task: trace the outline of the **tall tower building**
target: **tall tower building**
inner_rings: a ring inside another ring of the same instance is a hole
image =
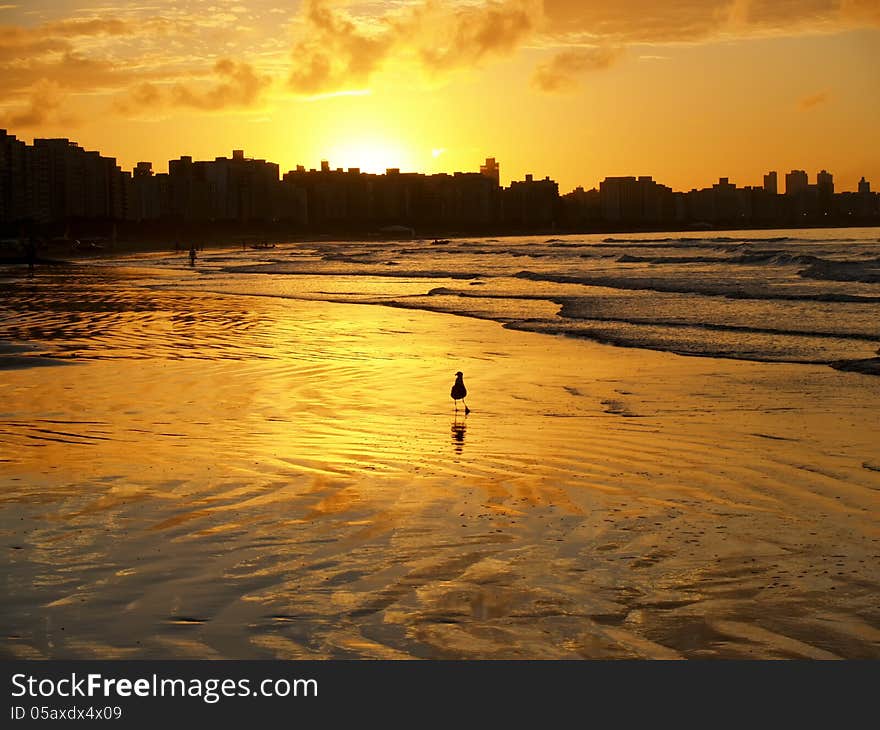
[[[778,193],[778,179],[776,171],[770,171],[764,175],[763,182],[763,187],[766,192],[775,195]]]
[[[785,194],[790,196],[799,194],[807,191],[808,187],[808,178],[807,173],[803,170],[793,170],[785,175]]]
[[[824,169],[817,174],[817,189],[820,194],[831,195],[834,193],[833,175],[825,170]]]
[[[871,191],[870,182],[867,181],[863,175],[858,184],[858,194],[869,194]]]

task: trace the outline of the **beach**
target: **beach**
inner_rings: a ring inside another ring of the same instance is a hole
[[[620,346],[528,329],[557,315],[545,300],[515,300],[528,311],[494,310],[448,313],[418,306],[427,289],[440,286],[440,311],[453,287],[469,286],[452,266],[425,278],[402,265],[391,286],[375,269],[342,275],[305,265],[281,282],[276,261],[248,280],[233,252],[200,253],[199,271],[174,258],[145,257],[7,274],[0,285],[8,311],[0,324],[0,465],[3,592],[1,654],[7,658],[275,658],[286,659],[879,658],[880,654],[880,467],[876,421],[880,378],[788,356],[772,363],[737,357],[685,356],[647,346]],[[458,370],[463,371],[471,414],[455,411],[448,391]],[[864,359],[861,323],[854,319],[844,355]]]

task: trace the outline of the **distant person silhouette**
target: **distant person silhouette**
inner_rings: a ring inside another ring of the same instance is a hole
[[[190,247],[189,254],[190,266],[194,266],[196,259],[196,248],[194,242]]]
[[[467,394],[467,390],[463,382],[463,375],[460,371],[456,373],[456,379],[451,391],[451,396],[454,401],[456,410],[457,412],[457,401],[462,399],[465,409],[465,415],[469,414],[470,410],[465,401]]]

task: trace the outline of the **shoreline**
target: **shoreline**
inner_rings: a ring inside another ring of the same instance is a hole
[[[764,358],[735,354],[724,356],[713,353],[686,352],[640,344],[632,344],[606,336],[583,334],[576,332],[561,331],[543,333],[615,347],[673,354],[678,356],[773,364],[814,365],[875,377],[880,376],[880,356],[845,360],[828,359],[811,361]],[[123,266],[130,264],[135,269],[139,260],[156,256],[167,256],[176,252],[148,247],[135,249],[123,248],[106,253],[79,256],[68,261],[51,261],[47,266],[81,266],[101,262],[116,262]],[[358,303],[384,307],[450,314],[454,316],[497,322],[507,329],[516,331],[531,332],[527,323],[508,322],[478,313],[461,312],[423,306],[412,306],[395,302],[354,302],[343,299],[335,299],[329,295],[322,298],[323,301],[342,304]],[[220,242],[203,249],[214,253],[239,252],[240,247]],[[255,293],[251,296],[265,296],[309,302],[313,297],[298,298],[294,296],[263,293]],[[438,277],[427,275],[422,276],[417,271],[404,276],[429,282]],[[287,272],[281,276],[312,276],[313,272]],[[272,249],[258,249],[253,251],[254,256],[271,253]],[[177,252],[182,262],[186,261],[187,251],[181,248]],[[320,243],[320,241],[286,241],[290,244],[307,243]],[[372,272],[365,276],[382,278],[383,274]],[[234,296],[243,296],[245,292],[227,292]],[[562,308],[561,303],[551,299],[546,300]],[[399,274],[389,274],[392,279],[400,278]],[[191,270],[185,264],[181,270]],[[355,277],[359,274],[349,274]]]
[[[450,232],[437,231],[405,238],[383,238],[365,231],[309,232],[287,232],[275,231],[227,234],[212,231],[194,232],[188,236],[177,236],[181,241],[177,249],[174,242],[175,234],[170,234],[122,239],[108,245],[108,237],[101,237],[102,251],[71,252],[68,244],[61,245],[58,241],[50,243],[48,250],[55,253],[66,252],[71,261],[109,258],[139,253],[180,252],[185,254],[189,248],[187,241],[195,241],[198,250],[236,249],[266,242],[273,244],[298,243],[368,242],[376,244],[385,243],[391,244],[409,241],[430,240],[440,237],[451,240],[472,239],[501,239],[523,237],[591,236],[646,235],[657,233],[703,235],[711,237],[726,233],[746,232],[806,230],[810,231],[876,228],[880,239],[880,225],[865,225],[856,223],[847,226],[837,225],[791,226],[704,229],[684,228],[613,228],[597,230],[561,230],[553,228],[542,230]],[[83,235],[82,239],[89,240],[95,236]]]

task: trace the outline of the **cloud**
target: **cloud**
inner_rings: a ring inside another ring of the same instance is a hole
[[[459,67],[475,66],[487,58],[498,55],[509,55],[534,36],[540,21],[540,3],[509,0],[497,1],[482,4],[448,8],[429,1],[412,15],[409,23],[404,23],[403,29],[417,39],[417,53],[425,67],[436,73]]]
[[[822,91],[815,94],[802,98],[799,102],[799,108],[802,110],[808,110],[827,102],[830,96],[829,91]]]
[[[131,24],[118,18],[108,18],[74,19],[64,19],[45,23],[31,27],[8,25],[0,26],[0,44],[11,43],[29,39],[52,38],[72,38],[80,36],[106,35],[122,35],[132,33],[134,29]]]
[[[734,4],[733,0],[667,0],[661,3],[654,0],[618,0],[612,3],[601,0],[544,0],[545,30],[548,35],[586,37],[612,44],[645,42],[692,41],[707,38],[723,24]]]
[[[578,77],[586,73],[609,68],[620,56],[622,51],[618,48],[602,47],[579,49],[563,51],[556,54],[548,61],[541,64],[537,67],[532,77],[532,85],[544,92],[555,92],[569,90],[577,86]]]
[[[47,60],[37,59],[21,63],[12,61],[0,64],[0,74],[5,91],[10,94],[19,94],[28,92],[34,85],[44,81],[51,81],[57,86],[66,90],[79,92],[118,88],[136,78],[137,74],[106,60],[89,58],[68,50],[59,57]]]
[[[457,68],[476,66],[489,57],[513,53],[535,34],[540,17],[540,0],[492,0],[478,4],[459,5],[427,0],[387,11],[382,15],[356,19],[344,9],[326,0],[306,0],[299,21],[299,39],[294,44],[287,87],[296,93],[312,94],[365,84],[392,57],[413,57],[420,67],[434,75]]]
[[[0,63],[22,59],[31,58],[57,52],[70,52],[71,44],[64,39],[56,38],[23,37],[19,38],[4,37],[0,28]]]
[[[189,85],[177,84],[171,89],[172,103],[178,106],[186,106],[204,110],[217,110],[232,107],[251,107],[258,103],[263,92],[271,83],[271,77],[257,73],[251,64],[242,61],[238,62],[224,58],[217,61],[214,67],[214,73],[220,79],[214,85],[206,89],[195,89]]]
[[[130,116],[148,115],[169,107],[185,107],[205,111],[215,111],[234,108],[251,109],[262,101],[263,94],[273,82],[270,76],[259,73],[247,62],[224,58],[217,61],[213,67],[211,79],[207,84],[177,82],[170,86],[149,82],[140,83],[123,96],[114,100],[114,109]]]
[[[531,82],[539,89],[553,91],[572,87],[575,78],[585,72],[610,67],[618,53],[606,50],[640,44],[699,43],[772,34],[796,35],[808,32],[833,32],[855,27],[880,26],[880,2],[876,0],[664,0],[615,0],[470,0],[414,0],[377,11],[375,3],[355,6],[344,0],[305,0],[295,23],[297,34],[291,57],[287,88],[298,94],[313,94],[363,86],[391,61],[412,60],[416,66],[434,77],[456,69],[477,67],[490,58],[508,56],[524,48],[557,49],[557,55],[537,68]]]
[[[832,31],[864,25],[880,26],[880,3],[875,0],[750,0],[744,4],[744,17],[746,25],[756,28],[768,27],[780,30],[797,30]]]
[[[58,85],[48,81],[41,81],[35,85],[25,106],[2,117],[3,123],[7,128],[24,128],[37,127],[52,123],[62,124],[66,126],[71,126],[77,123],[77,119],[66,111],[64,107],[65,97]]]
[[[304,0],[293,12],[270,1],[236,5],[232,0],[214,0],[211,13],[166,1],[94,9],[31,26],[0,24],[0,104],[31,122],[40,114],[29,106],[33,99],[69,96],[72,104],[78,94],[115,92],[114,111],[137,115],[156,109],[185,108],[207,112],[260,106],[275,84],[306,100],[344,93],[367,93],[374,76],[391,68],[398,75],[414,72],[441,79],[452,72],[477,68],[526,50],[540,59],[530,81],[540,91],[557,92],[575,88],[579,77],[611,67],[621,52],[634,45],[653,46],[634,50],[638,58],[658,58],[664,44],[715,42],[724,39],[835,32],[853,28],[880,27],[880,0],[603,0],[398,0],[384,4],[370,0]],[[46,83],[55,84],[56,96],[46,91]]]
[[[113,106],[115,110],[128,116],[142,116],[154,114],[160,107],[164,106],[164,90],[159,88],[154,82],[143,82],[130,89],[127,93],[114,99]]]
[[[36,28],[35,32],[51,36],[60,36],[69,38],[98,35],[127,35],[133,33],[134,29],[130,23],[114,17],[104,18],[99,17],[87,19],[65,19],[45,24]]]
[[[31,60],[35,57],[54,52],[70,52],[74,49],[70,39],[92,36],[108,35],[113,36],[127,35],[133,32],[133,28],[127,23],[117,18],[97,18],[93,19],[68,19],[47,23],[33,27],[6,25],[0,26],[0,60],[19,59]]]
[[[152,20],[139,27],[116,17],[83,19],[63,19],[31,27],[4,25],[0,26],[0,77],[5,94],[15,96],[29,93],[34,86],[44,81],[51,81],[66,90],[81,92],[119,88],[131,82],[138,74],[125,63],[111,58],[86,55],[78,49],[77,44],[88,38],[129,36],[156,28]]]
[[[876,0],[667,0],[661,3],[654,0],[618,0],[612,3],[605,0],[543,0],[545,22],[544,31],[547,36],[613,44],[704,42],[726,37],[750,37],[770,34],[797,35],[809,32],[835,32],[857,27],[880,26],[880,3]]]
[[[387,26],[377,33],[372,32],[356,22],[344,12],[335,8],[326,0],[306,0],[303,7],[304,37],[294,45],[288,85],[294,92],[310,94],[336,89],[345,84],[358,84],[368,79],[384,60],[395,43]]]

